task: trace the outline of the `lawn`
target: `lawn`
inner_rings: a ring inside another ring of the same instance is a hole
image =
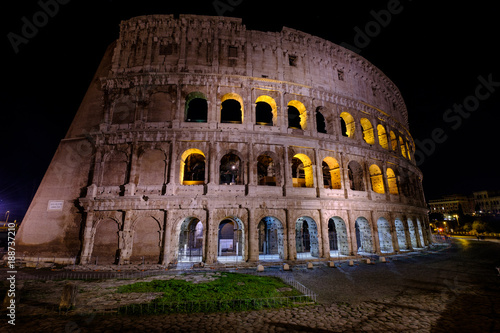
[[[207,282],[197,283],[178,279],[164,280],[157,280],[149,282],[140,282],[119,287],[117,292],[122,293],[136,292],[143,293],[160,292],[164,294],[150,303],[130,307],[120,308],[121,313],[160,313],[183,312],[208,312],[248,310],[291,306],[308,301],[305,296],[276,277],[260,276],[232,273],[223,273],[215,279]]]

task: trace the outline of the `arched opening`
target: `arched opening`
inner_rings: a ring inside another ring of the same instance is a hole
[[[265,154],[261,154],[257,160],[257,167],[258,185],[277,186],[276,168],[275,164],[273,160],[269,155]]]
[[[411,160],[411,154],[410,147],[408,143],[408,138],[406,138],[406,146],[407,156],[408,160]]]
[[[180,262],[203,262],[204,232],[203,224],[200,220],[194,217],[188,217],[183,220],[180,228],[179,237],[178,260]]]
[[[425,245],[424,239],[422,226],[420,221],[417,217],[416,223],[418,231],[418,233],[420,241],[420,246],[422,247],[426,246]]]
[[[96,228],[94,237],[92,255],[90,262],[97,265],[104,264],[104,265],[118,263],[119,253],[119,225],[115,220],[107,218],[99,222]]]
[[[293,187],[314,187],[312,163],[308,156],[301,154],[296,154],[292,159],[292,177]]]
[[[380,169],[377,165],[374,164],[369,167],[369,169],[372,188],[374,192],[382,194],[385,193],[383,175]]]
[[[162,229],[158,221],[150,216],[146,218],[142,218],[137,222],[135,223],[133,241],[132,253],[130,259],[131,263],[157,264],[161,261],[162,238]]]
[[[185,122],[207,122],[208,109],[208,105],[206,97],[200,92],[193,92],[188,94],[186,98],[185,111]]]
[[[200,150],[196,149],[188,149],[183,153],[181,157],[180,174],[180,181],[182,185],[203,185],[205,181],[205,155]]]
[[[390,135],[391,145],[393,151],[396,151],[397,147],[397,139],[395,133],[392,131],[390,131]]]
[[[219,223],[218,232],[218,261],[223,262],[231,262],[242,261],[244,258],[244,231],[243,224],[240,219],[227,217]]]
[[[403,139],[401,138],[403,137],[399,137],[400,147],[402,156],[406,158],[407,157],[406,152],[405,144]]]
[[[258,97],[256,101],[256,124],[259,125],[272,126],[277,118],[277,108],[275,100],[268,96],[264,95]]]
[[[238,95],[233,93],[228,93],[223,96],[221,102],[221,123],[228,123],[239,124],[243,123],[243,102],[242,98]]]
[[[307,116],[306,109],[303,103],[296,100],[293,100],[288,103],[288,126],[289,128],[306,130],[307,125]]]
[[[270,216],[265,217],[259,222],[258,229],[259,237],[258,235],[259,245],[259,260],[269,260],[273,261],[278,260],[282,260],[285,258],[284,249],[284,230],[281,222],[277,219]]]
[[[342,112],[340,115],[341,125],[341,130],[342,136],[351,138],[354,136],[355,128],[355,123],[354,119],[350,114],[346,112]]]
[[[372,234],[370,224],[366,218],[362,217],[358,217],[355,222],[355,226],[357,246],[357,254],[364,253],[373,253],[373,245]]]
[[[374,132],[373,127],[370,121],[366,118],[362,118],[360,121],[362,129],[363,134],[363,138],[365,142],[371,145],[375,144],[374,136]]]
[[[315,222],[312,218],[308,217],[302,217],[296,220],[296,250],[298,259],[304,259],[314,257],[319,257],[319,252],[318,233],[317,226]]]
[[[418,248],[417,238],[416,233],[415,226],[412,220],[410,219],[409,218],[407,222],[408,224],[408,228],[410,237],[411,245],[414,248]]]
[[[243,185],[243,170],[241,161],[238,155],[231,153],[225,155],[221,158],[220,165],[220,183],[218,184],[225,185]]]
[[[322,161],[322,166],[323,180],[324,188],[331,189],[341,189],[341,179],[340,168],[339,164],[336,159],[331,157],[327,157]]]
[[[398,242],[398,245],[400,250],[404,250],[408,249],[408,245],[406,241],[406,236],[405,231],[404,224],[400,219],[396,219],[395,222],[396,233]]]
[[[363,170],[361,166],[358,162],[354,161],[350,161],[348,165],[348,176],[350,183],[350,189],[352,190],[359,191],[363,191],[365,190],[363,178]]]
[[[378,139],[380,146],[384,148],[385,149],[389,149],[389,147],[387,135],[385,128],[380,123],[378,126],[377,124]]]
[[[389,189],[389,193],[394,195],[398,195],[399,194],[397,180],[395,173],[391,168],[387,168],[386,175],[387,173],[387,180]]]
[[[394,251],[393,248],[391,232],[391,228],[389,223],[386,219],[382,217],[378,219],[377,224],[379,240],[380,247],[380,251],[383,253],[391,253]]]
[[[321,108],[322,107],[318,107],[316,110],[316,128],[318,133],[322,133],[327,134],[326,121],[322,113],[320,112]]]
[[[328,222],[328,229],[330,256],[333,257],[345,256],[349,255],[349,245],[346,225],[343,219],[339,217],[331,217]]]

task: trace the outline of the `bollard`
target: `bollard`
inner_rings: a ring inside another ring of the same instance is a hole
[[[285,263],[283,266],[283,270],[285,271],[289,271],[290,270],[290,266],[289,265]]]
[[[349,266],[354,266],[354,261],[353,260],[349,260]]]
[[[312,262],[308,262],[307,264],[307,268],[309,269],[313,269],[313,263]]]
[[[381,257],[379,258],[380,262],[385,263],[386,263],[386,258],[385,257]]]
[[[332,268],[335,268],[335,262],[334,261],[330,261],[329,263],[328,261],[328,266]]]
[[[59,306],[59,310],[66,311],[71,310],[69,309],[74,309],[76,305],[76,298],[78,291],[78,289],[76,285],[69,283],[67,283],[64,287]]]
[[[264,266],[262,265],[258,265],[257,268],[258,273],[259,272],[263,272],[264,270]]]

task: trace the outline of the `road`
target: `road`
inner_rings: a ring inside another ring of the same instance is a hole
[[[118,316],[90,316],[27,318],[19,314],[15,328],[6,324],[6,318],[0,322],[0,332],[127,332],[131,331],[152,332],[223,332],[227,331],[242,332],[500,332],[500,277],[495,267],[500,265],[500,243],[455,239],[451,247],[441,251],[428,251],[417,255],[389,257],[386,264],[378,262],[372,265],[360,263],[350,267],[346,262],[333,268],[318,264],[311,270],[304,267],[295,267],[292,273],[297,280],[318,294],[318,305],[277,310],[189,315],[182,314],[132,317]]]

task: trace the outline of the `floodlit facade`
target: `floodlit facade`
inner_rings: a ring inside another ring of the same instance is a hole
[[[360,253],[392,253],[428,246],[430,238],[421,173],[413,161],[414,143],[409,131],[406,107],[398,89],[382,72],[360,56],[333,43],[293,29],[283,28],[281,32],[248,31],[239,19],[186,15],[155,15],[137,17],[121,23],[119,39],[109,47],[67,134],[62,141],[22,224],[18,234],[18,255],[34,258],[39,257],[71,262],[74,257],[82,264],[203,262],[207,263],[310,260],[353,255]]]

